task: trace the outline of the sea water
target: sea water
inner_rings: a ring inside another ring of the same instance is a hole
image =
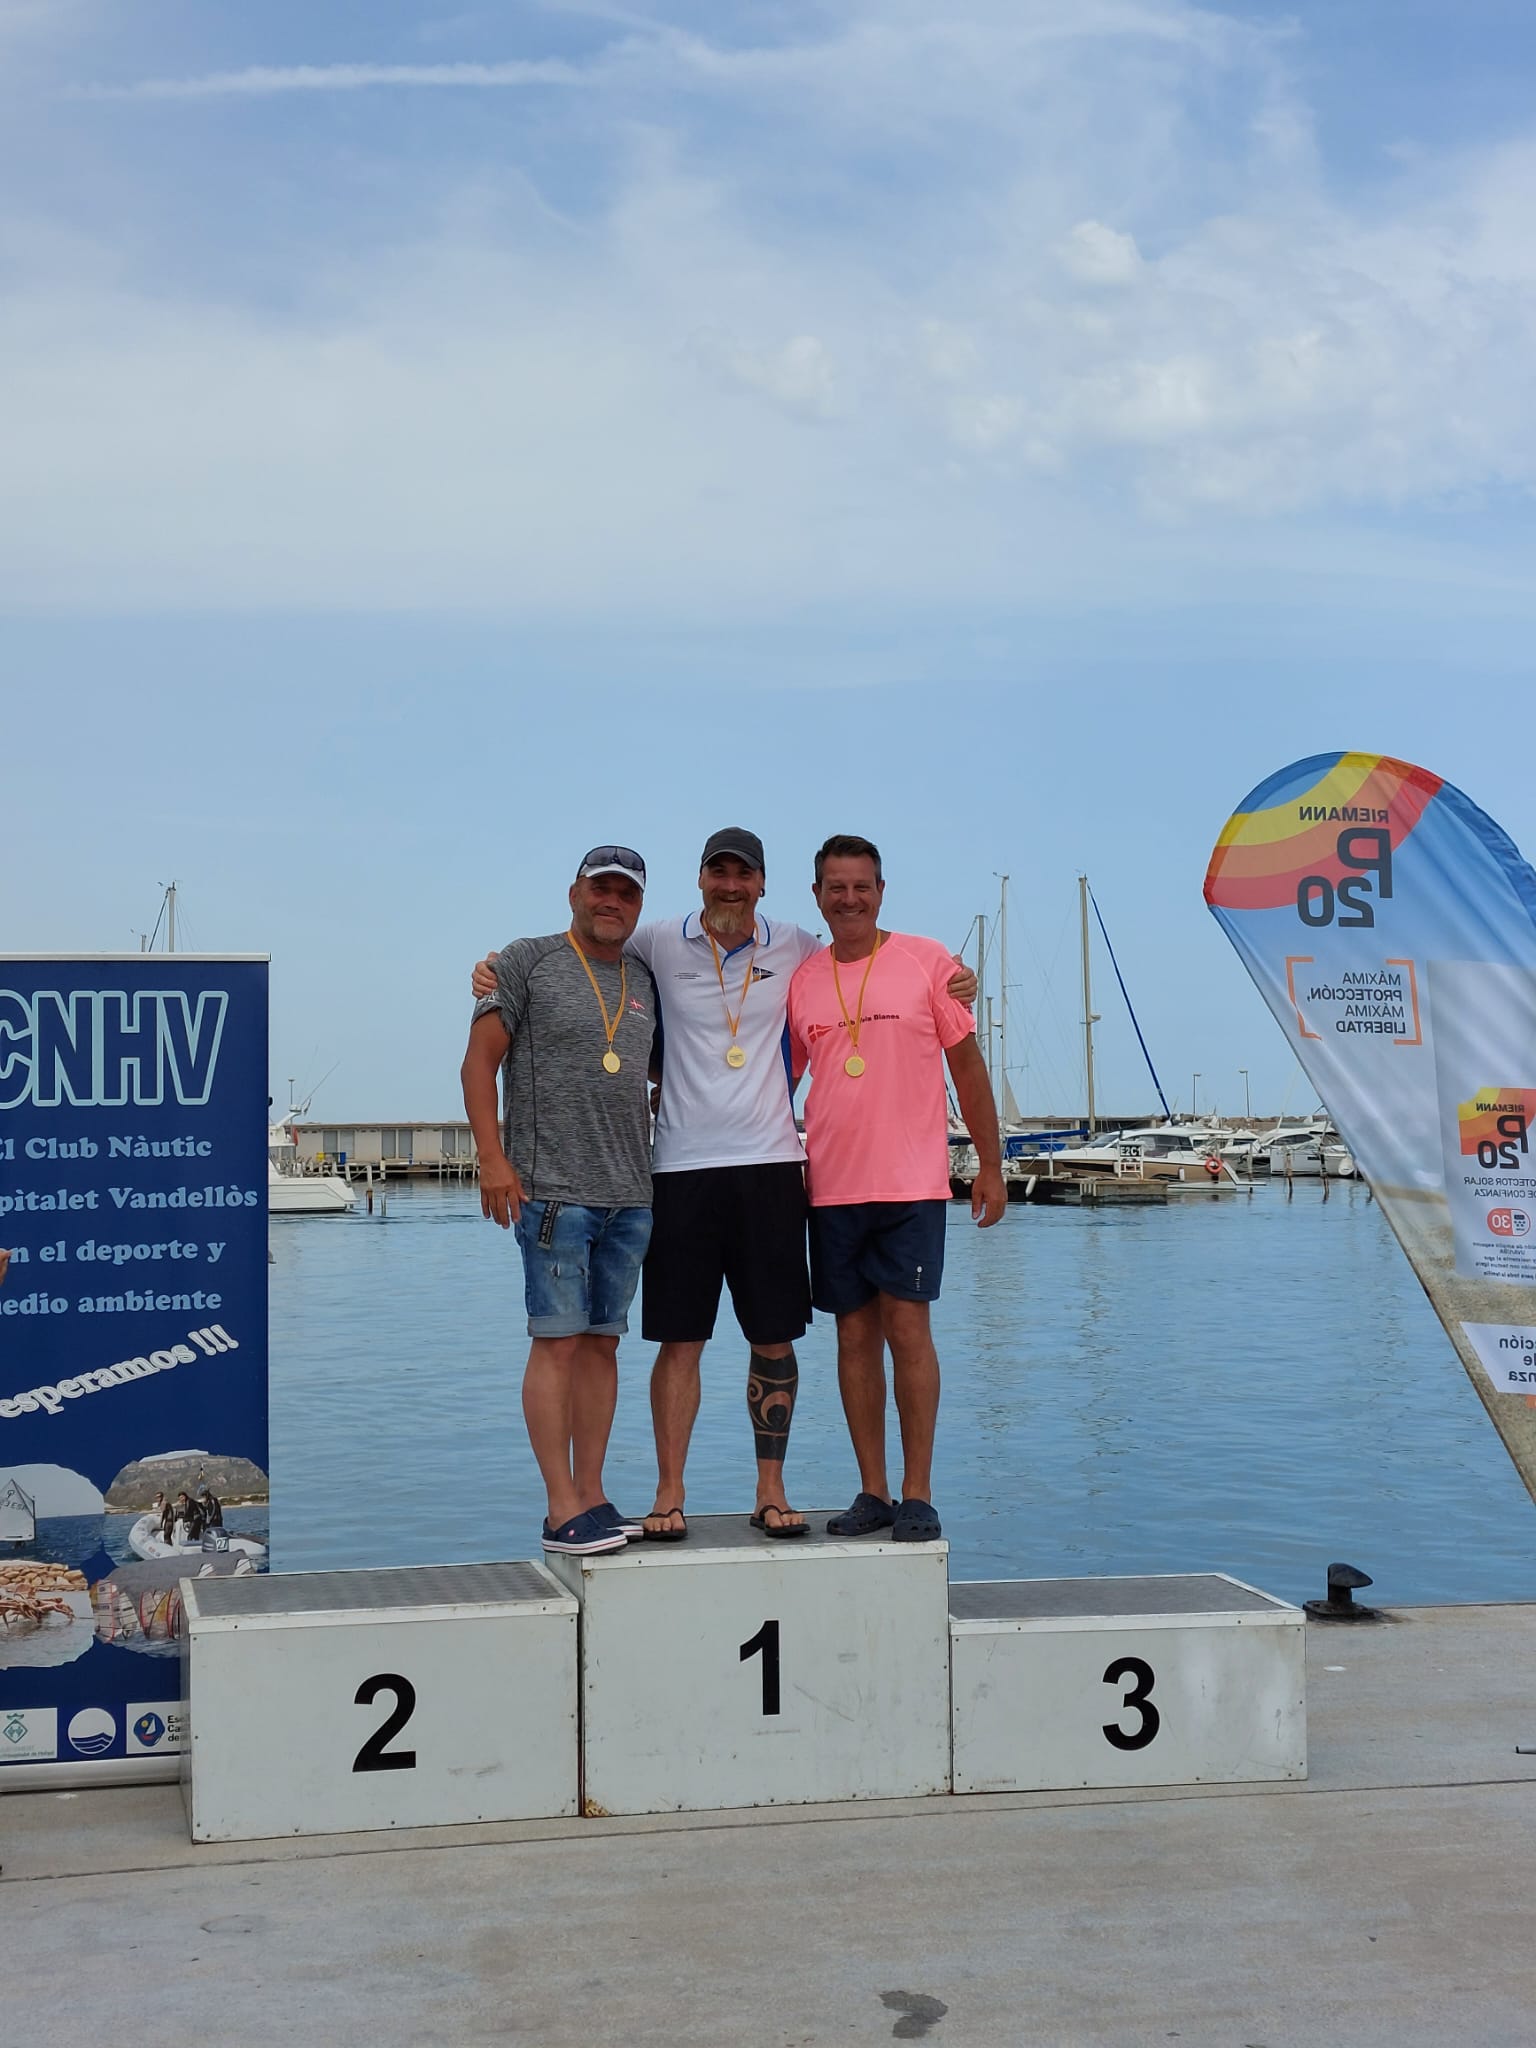
[[[960,1578],[1226,1571],[1284,1597],[1321,1596],[1330,1560],[1360,1565],[1385,1603],[1536,1599],[1536,1510],[1364,1184],[1259,1184],[1253,1194],[1198,1192],[1124,1210],[1012,1206],[1000,1226],[979,1232],[962,1206],[950,1207],[943,1297],[933,1315],[944,1380],[933,1491]],[[518,1403],[527,1332],[516,1243],[481,1215],[475,1187],[389,1183],[386,1213],[274,1220],[271,1231],[272,1567],[283,1570],[536,1556],[544,1501]],[[745,1406],[746,1350],[726,1303],[704,1361],[704,1396],[687,1471],[689,1512],[748,1511],[753,1503],[752,1439]],[[836,1389],[834,1324],[821,1316],[798,1347],[801,1390],[788,1463],[789,1498],[805,1511],[845,1506],[858,1488]],[[653,1350],[634,1333],[620,1345],[620,1395],[608,1466],[610,1496],[629,1515],[651,1507],[655,1478],[646,1384]],[[891,1479],[901,1481],[893,1411]]]

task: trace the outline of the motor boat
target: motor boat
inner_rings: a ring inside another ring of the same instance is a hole
[[[1137,1175],[1146,1178],[1186,1179],[1219,1177],[1221,1147],[1230,1134],[1199,1125],[1169,1123],[1126,1130],[1096,1138],[1085,1144],[1069,1146],[1056,1153],[1047,1170],[1053,1172]],[[1217,1160],[1216,1174],[1207,1163]]]
[[[1351,1178],[1358,1172],[1355,1161],[1334,1130],[1325,1123],[1314,1120],[1303,1124],[1277,1127],[1267,1134],[1252,1154],[1254,1165],[1278,1177],[1308,1177]]]
[[[266,1557],[268,1547],[255,1539],[218,1528],[210,1529],[196,1539],[186,1538],[185,1524],[178,1520],[174,1525],[170,1542],[161,1535],[161,1519],[150,1512],[137,1517],[128,1532],[128,1544],[137,1556],[146,1560],[228,1553],[253,1558]]]
[[[336,1215],[351,1212],[357,1199],[348,1182],[337,1174],[305,1172],[299,1160],[295,1129],[287,1123],[269,1124],[268,1139],[268,1215]]]

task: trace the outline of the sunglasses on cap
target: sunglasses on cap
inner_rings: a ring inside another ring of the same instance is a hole
[[[611,844],[593,848],[583,857],[578,870],[578,876],[588,878],[607,873],[621,874],[636,882],[643,892],[646,886],[646,868],[642,857],[632,848]]]

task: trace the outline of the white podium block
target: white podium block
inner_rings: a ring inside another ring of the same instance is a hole
[[[538,1563],[506,1563],[184,1580],[183,1674],[191,1732],[182,1777],[195,1841],[212,1841],[572,1815],[578,1811],[577,1608],[572,1596]]]
[[[955,1792],[1253,1782],[1306,1777],[1303,1612],[1223,1574],[1182,1576],[957,1583],[950,1588]]]
[[[750,1528],[746,1516],[693,1517],[685,1543],[632,1542],[624,1551],[586,1558],[550,1556],[549,1563],[581,1599],[583,1794],[587,1814],[668,1812],[929,1794],[949,1788],[949,1713],[947,1545],[827,1538],[821,1512],[806,1539],[773,1540]]]

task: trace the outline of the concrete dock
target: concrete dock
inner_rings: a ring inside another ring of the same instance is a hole
[[[1399,1609],[1383,1625],[1307,1629],[1311,1777],[1305,1783],[1127,1793],[1049,1793],[619,1820],[538,1823],[193,1847],[175,1787],[11,1794],[0,1800],[0,2003],[5,2041],[37,2048],[126,2039],[371,2048],[525,2040],[554,2048],[802,2048],[924,2038],[937,2047],[1098,2048],[1529,2048],[1536,2040],[1536,1758],[1516,1749],[1536,1742],[1536,1605]]]

